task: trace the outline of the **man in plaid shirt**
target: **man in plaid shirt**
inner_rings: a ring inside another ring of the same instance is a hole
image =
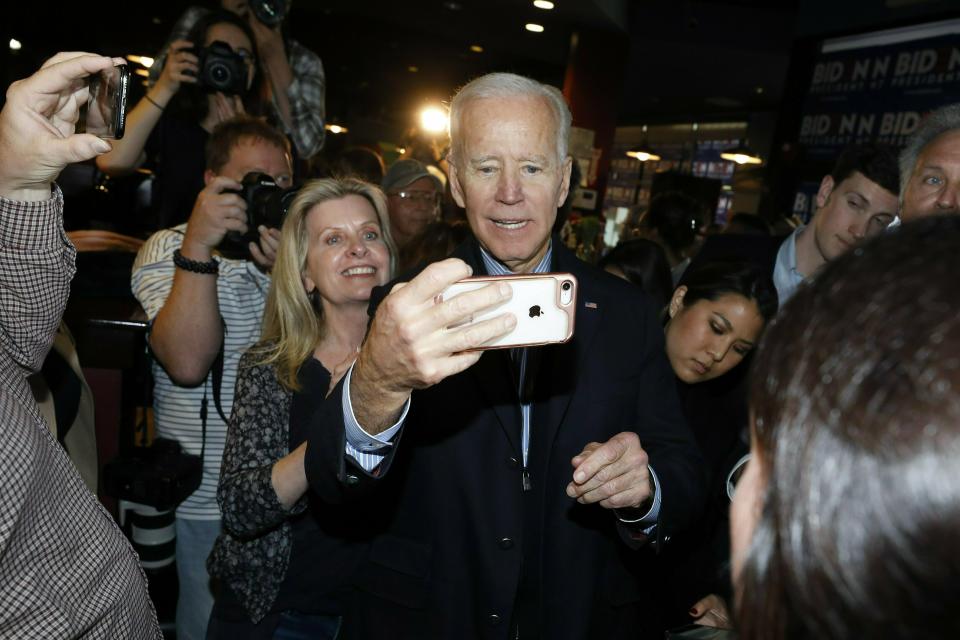
[[[89,134],[73,134],[80,104],[88,98],[81,79],[123,61],[89,54],[60,53],[34,75],[10,86],[0,120],[0,443],[0,638],[49,638],[162,639],[137,556],[109,514],[89,491],[66,455],[47,430],[28,386],[27,375],[40,367],[52,341],[66,303],[74,267],[75,250],[67,239],[62,226],[63,197],[52,181],[66,164],[86,160],[111,149],[107,142]]]

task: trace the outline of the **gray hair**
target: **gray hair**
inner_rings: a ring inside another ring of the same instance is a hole
[[[519,75],[507,73],[491,73],[475,79],[461,88],[452,99],[450,106],[450,128],[451,150],[455,162],[459,162],[457,157],[461,140],[461,117],[466,104],[472,100],[490,98],[537,97],[544,99],[550,109],[557,127],[556,140],[557,160],[561,163],[566,158],[572,117],[562,93],[556,88]]]
[[[927,145],[940,135],[951,131],[960,129],[960,103],[942,107],[930,113],[921,123],[917,129],[909,139],[899,155],[900,183],[900,202],[902,206],[904,195],[920,154]]]

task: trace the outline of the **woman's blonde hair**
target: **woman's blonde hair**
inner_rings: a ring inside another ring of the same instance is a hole
[[[295,391],[299,389],[297,375],[299,368],[310,356],[323,336],[324,322],[319,297],[311,298],[304,289],[303,276],[307,261],[309,242],[306,220],[309,212],[318,204],[354,195],[360,196],[369,202],[376,212],[381,229],[381,234],[389,253],[389,278],[393,274],[396,264],[396,250],[390,234],[386,200],[381,190],[372,184],[353,178],[327,178],[306,182],[293,200],[283,223],[277,258],[272,271],[272,281],[265,307],[261,338],[255,349],[257,364],[272,364],[276,369],[278,379],[285,388]]]

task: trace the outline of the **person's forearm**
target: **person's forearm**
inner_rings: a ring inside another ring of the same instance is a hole
[[[304,456],[308,443],[303,443],[293,451],[279,460],[273,465],[271,481],[279,502],[287,509],[291,508],[304,494],[307,490],[308,484],[304,468]]]
[[[163,113],[162,107],[165,108],[172,96],[158,85],[149,90],[145,98],[141,99],[127,117],[124,135],[122,139],[112,141],[112,150],[96,159],[98,169],[110,175],[118,175],[132,171],[142,163],[142,156],[148,139]],[[149,102],[153,100],[156,104]]]
[[[368,434],[376,436],[396,423],[409,396],[410,392],[392,390],[377,380],[374,372],[375,368],[370,366],[362,352],[352,373],[350,387],[350,400],[357,421]]]
[[[278,108],[279,114],[286,128],[291,131],[293,124],[293,118],[289,99],[287,95],[287,91],[293,81],[293,74],[284,49],[280,48],[269,52],[263,56],[262,64],[265,73],[270,82],[273,98]]]
[[[197,384],[203,380],[219,351],[223,336],[223,330],[217,296],[217,275],[188,272],[182,269],[176,269],[172,289],[166,302],[156,318],[150,336],[151,348],[170,376],[178,383],[188,385]],[[210,260],[209,250],[190,250],[185,242],[182,252],[184,256],[193,260],[204,261]]]

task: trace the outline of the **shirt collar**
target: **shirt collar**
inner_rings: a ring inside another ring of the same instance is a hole
[[[481,245],[480,248],[481,256],[488,274],[494,276],[514,274],[511,270],[495,258]],[[547,250],[541,261],[533,268],[532,273],[544,273],[549,272],[552,259],[552,238],[548,242]]]

